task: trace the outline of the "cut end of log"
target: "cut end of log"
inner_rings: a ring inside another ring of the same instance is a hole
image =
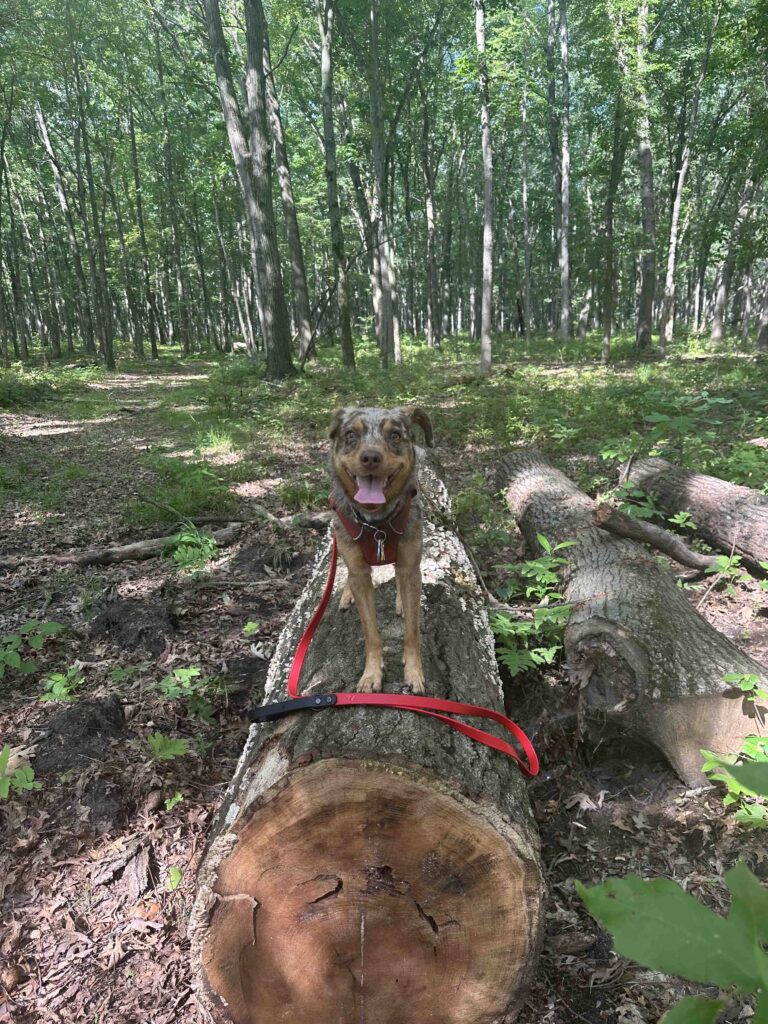
[[[296,1024],[356,1024],[362,1021],[403,1024],[432,1019],[447,1024],[494,1022],[510,1011],[534,958],[542,895],[537,864],[521,849],[514,834],[491,828],[481,810],[426,781],[389,766],[330,759],[299,768],[261,800],[238,830],[237,842],[219,863],[213,884],[214,900],[202,947],[203,980],[208,1002],[218,1007],[217,1019],[243,1024],[286,1021]]]

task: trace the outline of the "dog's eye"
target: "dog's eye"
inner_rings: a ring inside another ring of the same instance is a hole
[[[389,436],[390,441],[394,442],[398,442],[403,438],[400,432],[396,430],[391,430]]]
[[[349,430],[344,434],[345,443],[352,444],[356,442],[358,438],[357,432],[353,430]]]

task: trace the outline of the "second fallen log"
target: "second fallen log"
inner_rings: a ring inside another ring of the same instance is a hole
[[[517,451],[501,461],[508,504],[531,550],[540,553],[539,534],[552,543],[573,540],[563,571],[563,594],[572,608],[564,639],[568,669],[581,685],[582,710],[587,717],[604,716],[628,732],[655,745],[663,752],[681,778],[693,785],[703,784],[701,748],[727,753],[738,751],[745,736],[763,732],[765,710],[723,679],[729,673],[756,675],[764,689],[768,684],[768,672],[702,619],[668,573],[639,545],[601,530],[593,520],[598,505],[536,451]]]
[[[716,477],[689,471],[661,458],[643,458],[633,460],[624,467],[621,478],[647,492],[655,494],[657,502],[667,513],[690,512],[699,534],[711,545],[728,554],[735,553],[753,564],[768,561],[768,497],[750,488],[733,484]]]

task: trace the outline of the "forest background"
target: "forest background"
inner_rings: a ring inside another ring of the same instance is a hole
[[[536,567],[497,492],[496,467],[512,446],[535,444],[589,493],[691,535],[690,522],[664,519],[652,496],[616,486],[618,464],[633,455],[657,455],[765,493],[768,476],[768,263],[765,209],[768,11],[762,0],[619,0],[339,2],[53,0],[46,4],[6,0],[0,15],[0,628],[5,661],[0,736],[17,763],[34,766],[33,782],[0,808],[9,842],[1,849],[0,1022],[149,1019],[152,1024],[195,1019],[186,928],[198,854],[244,741],[243,713],[260,698],[274,643],[306,580],[324,528],[328,418],[337,405],[418,403],[430,411],[458,525],[492,594],[516,602],[523,628],[549,592],[523,593]],[[574,877],[588,883],[628,870],[675,878],[711,907],[724,907],[723,870],[741,856],[764,878],[764,833],[744,831],[718,789],[692,794],[648,751],[625,744],[576,750],[576,690],[562,661],[562,630],[497,637],[509,713],[537,731],[545,772],[530,788],[550,887],[543,954],[520,1024],[651,1023],[688,988],[619,957],[574,892]],[[726,556],[720,571],[685,587],[700,614],[759,662],[768,663],[765,581]],[[149,560],[83,565],[68,555],[130,542],[157,544]],[[69,733],[68,711],[95,707],[105,740]],[[764,802],[736,801],[741,816],[766,817]]]

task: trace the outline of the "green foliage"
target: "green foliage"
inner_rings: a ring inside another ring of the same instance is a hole
[[[183,879],[183,870],[176,866],[169,867],[168,890],[171,891],[175,891],[181,883]]]
[[[513,677],[532,668],[552,664],[562,647],[562,636],[570,614],[570,605],[562,603],[562,594],[556,589],[559,581],[559,570],[568,560],[556,553],[572,546],[576,542],[568,541],[553,545],[543,535],[538,535],[538,541],[544,553],[537,559],[499,567],[512,574],[513,578],[503,591],[505,597],[521,596],[536,602],[531,620],[513,620],[507,614],[496,613],[491,618],[491,625],[497,640],[497,657]]]
[[[668,522],[672,525],[682,528],[695,530],[697,527],[690,512],[686,511],[681,511],[672,516],[668,517]]]
[[[735,594],[736,590],[735,585],[749,582],[752,577],[742,565],[742,557],[737,555],[718,555],[714,566],[709,567],[705,570],[705,574],[712,574],[723,578],[726,583],[725,592],[731,596]]]
[[[73,702],[76,698],[76,692],[84,684],[84,678],[80,672],[74,665],[63,672],[55,672],[46,677],[43,683],[44,691],[39,699],[43,701],[52,701]]]
[[[615,490],[614,497],[618,500],[620,509],[632,518],[643,519],[650,519],[660,514],[653,494],[648,494],[642,489],[628,482],[618,486]]]
[[[654,970],[677,975],[690,981],[715,985],[737,997],[758,994],[763,1001],[768,991],[768,957],[762,948],[768,941],[768,892],[743,863],[726,872],[725,882],[731,893],[731,908],[726,918],[711,911],[669,879],[644,880],[634,874],[589,888],[576,881],[577,891],[593,916],[613,934],[616,951]],[[718,1000],[699,999],[682,1003],[664,1019],[679,1022],[712,1021],[723,1007]]]
[[[261,623],[254,621],[248,621],[243,628],[243,634],[247,639],[259,634]]]
[[[4,678],[6,672],[17,672],[21,674],[29,674],[37,671],[37,663],[28,653],[41,650],[46,640],[61,633],[65,628],[62,624],[54,621],[29,620],[14,632],[0,636],[0,680]]]
[[[326,503],[328,498],[328,484],[319,484],[309,479],[288,481],[280,485],[279,492],[281,500],[286,507],[293,510],[300,510],[320,507]]]
[[[16,794],[28,791],[42,789],[41,783],[35,780],[35,773],[30,765],[20,765],[10,772],[9,767],[11,752],[10,744],[5,743],[0,753],[0,799],[8,799],[11,789]]]
[[[218,472],[205,461],[189,461],[151,452],[143,458],[155,474],[159,482],[146,490],[147,501],[138,501],[128,506],[125,513],[128,520],[138,525],[160,522],[171,522],[186,521],[205,514],[228,514],[235,506],[235,498]]]
[[[724,805],[735,807],[735,819],[741,824],[753,827],[768,827],[768,806],[760,794],[768,789],[768,738],[755,735],[745,737],[739,753],[721,756],[706,750],[701,751],[706,759],[702,769],[713,781],[722,783],[727,790],[723,801]],[[725,680],[737,683],[749,700],[766,699],[768,695],[760,686],[758,677],[750,674],[743,675],[735,674],[726,675]]]
[[[158,760],[172,760],[177,757],[186,755],[189,749],[187,741],[183,739],[174,739],[158,731],[149,735],[147,741],[154,758]]]
[[[185,525],[178,533],[170,537],[165,548],[165,554],[170,556],[178,568],[183,572],[192,572],[204,569],[207,563],[216,555],[218,548],[216,541],[208,531],[198,529],[193,524]]]
[[[172,811],[183,799],[183,795],[177,790],[172,797],[168,798],[164,801],[164,806],[166,811]]]
[[[190,714],[200,718],[209,724],[213,722],[213,708],[207,699],[208,694],[223,692],[226,688],[221,680],[202,676],[201,670],[197,667],[175,668],[171,673],[159,681],[156,688],[169,700],[183,700]]]

